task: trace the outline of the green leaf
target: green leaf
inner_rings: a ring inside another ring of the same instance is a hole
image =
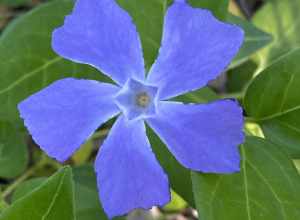
[[[51,48],[51,34],[53,29],[63,24],[64,16],[68,14],[72,8],[73,0],[56,0],[41,5],[25,15],[18,18],[5,29],[0,40],[0,67],[1,71],[0,78],[0,101],[1,105],[0,112],[0,118],[13,120],[18,119],[17,104],[22,100],[26,98],[33,93],[38,91],[54,81],[62,78],[69,77],[92,78],[105,80],[106,78],[96,70],[86,65],[77,64],[70,61],[65,60],[54,53]]]
[[[74,180],[75,202],[76,220],[99,220],[99,219],[103,220],[108,219],[104,213],[100,204],[98,194],[96,182],[96,178],[93,166],[89,165],[83,165],[73,168]],[[45,182],[45,178],[36,178],[27,181],[20,185],[16,190],[13,195],[12,201],[14,202],[19,199],[29,194],[38,187]]]
[[[23,135],[19,133],[16,129],[12,124],[8,122],[0,121],[0,177],[5,178],[10,178],[15,177],[22,173],[26,167],[28,160],[28,156],[27,147]]]
[[[4,208],[7,208],[7,205],[4,201],[0,201],[0,215],[2,211],[6,209]],[[0,195],[1,197],[1,193]]]
[[[43,219],[52,220],[60,219],[65,220],[75,220],[74,212],[75,214],[74,203],[74,193],[72,177],[72,171],[70,167],[65,167],[51,177],[35,190],[28,194],[24,197],[18,200],[14,203],[8,208],[1,213],[0,220],[39,220]]]
[[[250,117],[261,125],[266,137],[283,147],[292,157],[300,157],[300,120],[299,116],[300,112],[300,97],[299,93],[300,81],[300,67],[299,63],[300,57],[300,49],[296,49],[277,60],[257,76],[250,85],[247,90],[244,101],[245,110]]]
[[[193,7],[204,8],[208,9],[213,12],[215,16],[224,21],[227,16],[228,10],[229,0],[189,0],[189,2]]]
[[[33,191],[41,185],[46,181],[47,181],[47,178],[45,177],[41,177],[37,178],[33,178],[26,181],[19,185],[14,192],[12,196],[11,202],[13,203],[19,199],[25,196]]]
[[[99,219],[103,220],[107,219],[107,218],[103,211],[99,201],[98,195],[96,178],[94,170],[92,166],[88,165],[85,165],[77,167],[74,168],[75,194],[76,214],[77,220],[99,220]],[[121,183],[115,183],[118,184],[123,184]]]
[[[210,220],[231,220],[235,219],[248,220],[296,220],[300,219],[300,177],[291,160],[283,153],[279,147],[260,138],[249,137],[241,147],[241,154],[243,158],[241,165],[242,169],[239,173],[223,175],[194,173],[192,174],[193,188],[197,208],[201,219]]]
[[[294,48],[300,46],[300,18],[299,14],[300,6],[300,0],[269,0],[262,9],[261,8],[255,16],[253,20],[256,25],[264,31],[273,35],[274,39],[273,43],[271,44],[265,49],[259,53],[260,64],[262,68],[266,66],[279,57]]]
[[[235,24],[239,26],[243,29],[245,33],[245,37],[244,42],[238,54],[233,61],[230,66],[230,68],[233,68],[248,60],[250,56],[254,54],[255,52],[269,44],[272,40],[272,36],[271,35],[264,32],[257,28],[250,22],[239,17],[229,14],[227,17],[227,22],[229,22]]]
[[[107,219],[107,217],[103,210],[99,201],[97,183],[94,169],[92,165],[84,165],[73,168],[74,172],[75,190],[76,215],[76,220],[99,220],[99,219],[103,220]],[[124,220],[126,217],[115,217],[114,220]],[[117,183],[120,184],[122,183]]]
[[[250,60],[249,60],[237,67],[229,70],[228,72],[227,70],[227,80],[226,84],[227,92],[231,93],[240,92],[245,92],[246,89],[249,84],[253,78],[256,70],[258,66],[254,61]]]
[[[203,103],[217,99],[218,97],[214,91],[208,87],[205,87],[198,90],[182,95],[178,96],[172,99],[175,101],[186,103]]]

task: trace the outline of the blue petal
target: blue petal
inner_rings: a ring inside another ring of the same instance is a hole
[[[31,96],[18,105],[21,116],[25,121],[25,124],[36,143],[50,156],[62,162],[64,161],[77,150],[80,145],[103,123],[117,114],[119,110],[113,102],[112,97],[118,92],[119,88],[110,84],[101,83],[91,80],[80,80],[69,78],[57,81],[41,91]]]
[[[235,101],[227,100],[223,100],[212,103],[196,105],[196,104],[185,105],[180,103],[162,102],[158,108],[159,114],[154,118],[146,119],[150,126],[159,136],[180,163],[186,167],[197,171],[219,173],[230,173],[239,171],[240,167],[240,157],[238,149],[238,145],[242,143],[244,139],[243,130],[243,121],[242,110]]]
[[[140,80],[144,80],[144,63],[140,39],[135,26],[127,12],[120,8],[114,0],[77,0],[72,14],[66,17],[64,25],[53,32],[52,47],[59,55],[76,62],[89,64],[97,68],[105,74],[109,76],[118,83],[123,85],[130,76]]]
[[[98,154],[95,164],[100,197],[103,207],[109,218],[125,214],[134,209],[139,208],[148,209],[156,205],[161,206],[167,203],[170,199],[170,195],[168,181],[167,177],[158,163],[155,158],[146,135],[144,122],[142,120],[136,121],[127,121],[124,116],[121,116],[114,125]]]
[[[195,9],[191,7],[183,1],[176,1],[168,10],[165,18],[164,29],[162,44],[158,58],[152,67],[148,79],[148,83],[161,86],[160,95],[161,99],[166,99],[197,89],[206,85],[211,80],[216,78],[230,63],[238,51],[243,41],[243,32],[239,27],[218,21],[209,11],[201,9]]]

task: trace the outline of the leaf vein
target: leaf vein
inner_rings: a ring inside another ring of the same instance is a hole
[[[58,185],[57,190],[56,190],[52,200],[45,214],[43,215],[41,220],[46,220],[46,219],[49,215],[56,201],[59,194],[60,189],[61,190],[66,174],[66,173],[65,171]]]
[[[257,172],[257,174],[268,187],[269,188],[271,193],[272,193],[274,197],[280,205],[280,210],[282,214],[283,219],[286,219],[286,213],[283,205],[284,203],[277,194],[274,190],[272,186],[269,182],[259,170],[248,160],[245,162],[247,162],[249,166],[253,169],[256,174]]]
[[[49,66],[63,59],[61,57],[57,57],[47,62],[43,65],[24,75],[17,80],[15,81],[5,88],[1,90],[0,91],[0,95],[1,95],[9,91],[15,87],[23,81],[29,78],[39,72],[43,70]]]
[[[246,153],[243,146],[241,148],[241,152],[243,156],[243,160],[242,161],[244,170],[243,175],[244,185],[245,193],[246,205],[247,215],[249,220],[253,219],[251,217],[250,201],[249,198],[248,180],[247,177],[246,160]]]

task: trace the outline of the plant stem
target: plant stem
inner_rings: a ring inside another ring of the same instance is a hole
[[[13,182],[13,184],[12,184],[6,188],[6,190],[2,193],[2,197],[5,198],[12,193],[17,186],[29,177],[34,173],[36,167],[31,167],[33,168],[28,169],[25,173]]]

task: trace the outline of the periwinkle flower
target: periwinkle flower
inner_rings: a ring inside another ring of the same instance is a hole
[[[166,100],[204,86],[211,80],[217,77],[229,64],[238,51],[243,41],[243,32],[239,27],[219,21],[207,10],[191,8],[184,0],[176,0],[168,9],[165,17],[162,44],[158,57],[146,76],[140,38],[130,17],[114,0],[77,0],[72,14],[66,17],[64,25],[53,32],[52,47],[60,55],[75,62],[89,64],[95,67],[115,81],[117,85],[90,80],[82,80],[70,78],[59,80],[19,104],[20,113],[35,142],[50,156],[62,162],[72,155],[85,140],[102,124],[118,114],[118,118],[100,149],[95,162],[100,198],[105,211],[110,218],[127,213],[134,208],[149,208],[155,205],[162,206],[170,200],[168,178],[156,160],[146,135],[145,122],[154,130],[178,161],[185,167],[196,171],[218,173],[232,173],[240,170],[240,156],[237,146],[243,142],[244,136],[242,131],[243,123],[242,110],[234,100],[221,100],[206,104],[185,104]]]

